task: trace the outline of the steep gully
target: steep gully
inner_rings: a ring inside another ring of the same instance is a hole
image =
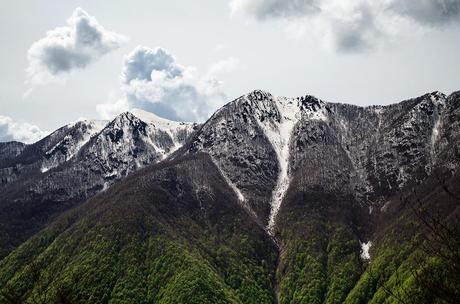
[[[290,183],[289,167],[290,145],[291,137],[296,124],[300,119],[300,108],[297,100],[282,98],[276,98],[275,103],[278,109],[280,121],[277,123],[267,120],[258,123],[265,134],[265,135],[272,145],[277,155],[279,167],[278,179],[271,198],[269,219],[266,230],[278,248],[278,255],[276,268],[278,272],[278,269],[283,250],[275,235],[274,231],[276,218],[282,202]],[[279,281],[275,273],[275,283],[273,292],[275,303],[279,303]]]
[[[290,144],[295,125],[301,118],[301,107],[297,99],[291,99],[283,97],[275,97],[275,103],[279,115],[277,120],[269,119],[257,121],[264,134],[271,144],[276,153],[279,167],[277,182],[271,196],[270,205],[270,212],[267,225],[263,227],[278,249],[278,254],[277,269],[283,252],[280,242],[275,237],[275,228],[276,218],[279,211],[286,192],[290,183],[289,165],[290,153]],[[241,203],[252,216],[256,217],[255,213],[245,203],[245,197],[233,182],[220,170],[223,176],[229,185],[234,191]],[[279,302],[279,283],[275,277],[275,285],[273,290],[275,303]],[[313,119],[324,118],[321,114],[317,117],[309,117]]]

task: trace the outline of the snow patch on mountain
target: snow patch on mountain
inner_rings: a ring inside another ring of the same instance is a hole
[[[441,116],[437,114],[437,118],[432,130],[431,141],[431,153],[433,156],[434,152],[435,145],[439,137],[439,132],[441,125]]]
[[[431,135],[431,157],[433,161],[435,150],[435,145],[437,142],[439,138],[439,131],[442,125],[442,117],[441,112],[444,107],[445,107],[446,97],[444,94],[437,92],[431,94],[430,99],[431,97],[431,101],[435,106],[435,123],[434,123]]]
[[[159,117],[153,113],[145,111],[144,110],[135,108],[136,109],[131,110],[132,114],[143,121],[153,126],[155,129],[160,130],[168,134],[172,140],[174,147],[170,149],[168,153],[163,152],[165,155],[170,154],[180,148],[184,144],[179,139],[180,133],[185,131],[188,135],[191,133],[196,125],[195,123],[191,123],[179,122],[169,120]],[[157,146],[155,150],[161,150]]]
[[[370,252],[369,252],[372,245],[372,242],[370,241],[366,242],[360,242],[361,248],[361,253],[360,255],[363,260],[369,260],[371,259]]]
[[[289,159],[290,155],[289,150],[289,145],[292,133],[295,125],[300,119],[300,108],[297,100],[283,97],[275,97],[274,100],[279,113],[279,121],[271,119],[271,120],[258,121],[261,128],[272,145],[277,155],[279,166],[279,171],[277,183],[272,195],[271,207],[267,229],[269,233],[273,234],[276,216],[279,210],[286,191],[288,189],[290,181],[290,177],[288,173],[289,167]]]

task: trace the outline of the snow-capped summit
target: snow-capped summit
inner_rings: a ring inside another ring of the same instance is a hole
[[[78,161],[85,162],[88,167],[95,172],[99,172],[104,176],[111,179],[111,180],[125,176],[129,173],[145,166],[159,161],[163,159],[183,145],[193,130],[194,124],[177,123],[159,118],[153,114],[140,110],[136,110],[131,112],[125,112],[119,115],[109,123],[85,146],[81,150]]]
[[[187,138],[198,124],[194,123],[180,122],[168,120],[160,117],[151,112],[143,111],[145,110],[135,108],[131,110],[132,114],[148,124],[152,125],[155,130],[167,133],[171,139],[174,146],[171,150],[171,152],[176,150],[182,146]]]
[[[187,126],[191,126],[195,124],[194,123],[190,123],[173,121],[163,118],[162,118],[151,112],[146,111],[138,108],[135,108],[130,111],[133,115],[137,117],[143,121],[154,125],[159,128],[164,129],[168,129],[175,130],[180,129]]]
[[[22,143],[14,158],[9,161],[4,160],[0,162],[0,176],[5,184],[10,183],[18,179],[22,176],[28,176],[37,172],[44,172],[70,161],[86,143],[106,125],[109,121],[91,120],[84,120],[71,123],[58,129],[46,137],[35,143],[27,145]],[[13,143],[2,143],[6,146],[11,146]]]
[[[327,122],[331,113],[330,105],[312,96],[307,96],[296,98],[279,97],[263,90],[255,90],[229,103],[216,112],[202,128],[190,145],[190,152],[205,151],[210,154],[237,193],[246,198],[244,204],[250,213],[257,214],[263,224],[268,226],[269,231],[273,229],[275,218],[291,180],[292,142],[297,139],[296,132],[296,126],[310,122]]]
[[[424,179],[436,164],[444,162],[439,156],[442,150],[443,126],[448,117],[446,107],[448,99],[444,94],[436,92],[393,105],[364,107],[323,101],[308,95],[296,98],[278,97],[265,91],[255,90],[227,104],[215,113],[192,139],[188,149],[189,153],[202,152],[209,153],[230,185],[240,197],[244,197],[242,204],[252,214],[256,214],[259,222],[272,232],[283,201],[290,186],[308,188],[322,187],[334,192],[345,192],[354,197],[364,206],[379,205],[384,195],[395,192],[411,182]]]
[[[83,120],[68,125],[50,135],[53,137],[65,136],[56,143],[49,147],[51,141],[47,142],[45,152],[44,150],[45,156],[41,165],[41,171],[45,172],[71,159],[80,149],[84,145],[95,135],[103,129],[108,122],[104,120]]]
[[[131,112],[125,112],[118,115],[111,121],[85,120],[72,123],[61,128],[34,144],[21,146],[14,156],[14,161],[7,162],[3,160],[0,166],[0,174],[3,186],[19,179],[26,179],[37,174],[47,174],[45,178],[39,181],[39,185],[33,186],[33,191],[41,193],[50,192],[50,188],[60,188],[58,200],[64,200],[71,197],[82,195],[86,196],[105,188],[120,178],[142,167],[162,160],[182,146],[197,125],[192,123],[184,123],[169,121],[158,117],[152,113],[136,109]],[[12,150],[10,143],[4,149]],[[74,183],[70,182],[74,178],[78,179]]]

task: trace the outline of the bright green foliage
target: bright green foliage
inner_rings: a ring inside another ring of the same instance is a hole
[[[415,221],[410,211],[398,218],[382,235],[375,243],[377,244],[372,253],[372,260],[353,289],[346,298],[345,304],[386,304],[390,303],[401,304],[447,303],[435,295],[436,290],[431,286],[424,286],[424,282],[436,282],[443,286],[449,286],[450,290],[455,290],[458,294],[460,286],[451,284],[458,284],[457,273],[447,270],[447,260],[429,256],[425,250],[427,241],[423,234],[427,234],[426,228],[419,221]],[[443,250],[444,245],[440,244],[439,250]]]
[[[345,227],[335,225],[328,227],[322,224],[322,229],[311,230],[311,236],[308,240],[292,241],[287,244],[282,264],[279,269],[278,276],[280,280],[280,303],[342,303],[348,293],[353,287],[361,273],[361,261],[359,257],[359,244]],[[318,230],[325,234],[317,234]]]
[[[67,238],[65,232],[44,249],[40,250],[28,242],[0,264],[2,284],[6,284],[3,291],[27,303],[39,302],[52,303],[62,298],[71,303],[257,303],[271,303],[272,299],[271,274],[267,263],[259,264],[249,258],[243,259],[236,251],[224,246],[216,249],[215,255],[230,265],[221,268],[217,259],[210,256],[203,256],[199,251],[192,249],[183,241],[163,236],[132,234],[126,239],[113,240],[95,230],[87,231],[85,236],[77,237],[78,229]],[[28,261],[16,267],[15,272],[7,270],[15,266],[15,256],[28,256]]]
[[[214,182],[217,186],[212,197],[208,192],[201,193],[197,200],[196,191],[186,183],[182,183],[179,190],[176,183],[158,186],[156,182],[148,185],[146,190],[139,191],[137,183],[125,185],[98,196],[62,217],[19,247],[0,262],[0,303],[203,303],[273,303],[273,287],[277,256],[275,246],[266,234],[237,203],[236,197],[231,190],[221,186],[217,175]],[[195,176],[189,180],[211,176],[218,173],[214,168],[197,161],[180,169]],[[173,176],[176,169],[158,173],[161,182],[165,175]],[[182,200],[177,200],[178,195],[174,191],[186,192]],[[224,201],[216,201],[213,197],[220,197]]]
[[[421,283],[420,278],[429,278],[455,292],[459,292],[460,284],[454,269],[443,260],[422,250],[426,240],[427,231],[408,209],[387,215],[390,219],[379,231],[364,231],[360,206],[354,205],[351,198],[324,194],[323,190],[288,196],[277,218],[278,224],[277,238],[281,245],[278,249],[264,230],[239,206],[235,196],[212,166],[197,161],[179,168],[164,169],[143,188],[138,185],[140,180],[127,181],[96,197],[78,208],[66,213],[0,261],[0,303],[125,303],[204,304],[209,303],[290,304],[387,304],[391,303],[424,304],[445,304]],[[365,236],[372,237],[371,260],[366,262],[360,256],[360,241],[370,240]],[[201,193],[186,181],[176,182],[171,181],[185,174],[190,175],[186,180],[202,186],[208,179],[213,181],[213,189],[209,186]],[[453,221],[453,228],[458,228],[458,221]]]

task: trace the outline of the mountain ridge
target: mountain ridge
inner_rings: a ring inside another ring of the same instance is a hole
[[[413,264],[422,253],[419,238],[429,233],[412,212],[421,202],[428,208],[442,210],[442,220],[458,229],[459,209],[454,200],[459,191],[453,186],[459,181],[460,94],[445,95],[435,92],[393,105],[363,107],[325,102],[311,96],[295,98],[276,97],[266,92],[256,90],[225,105],[204,123],[196,126],[176,150],[173,141],[165,140],[172,153],[158,159],[144,149],[148,125],[130,113],[124,113],[98,138],[93,136],[73,160],[32,178],[30,182],[42,190],[32,199],[27,194],[19,206],[17,196],[0,189],[10,196],[9,208],[41,210],[41,194],[55,206],[70,205],[66,208],[53,211],[21,237],[20,246],[12,245],[0,263],[0,286],[4,283],[3,295],[32,302],[37,295],[58,299],[63,297],[72,303],[97,302],[141,303],[147,299],[161,303],[380,303],[391,300],[385,289],[399,292],[400,285],[394,283],[394,275],[402,276],[408,282],[407,293],[419,303],[429,303],[430,294],[420,291],[411,274],[400,270],[409,267],[421,271],[426,268],[439,273],[439,266],[428,261]],[[73,185],[97,185],[79,199],[64,187],[51,191],[62,180],[68,180],[73,175]],[[14,222],[11,231],[0,226],[0,235],[25,226]],[[0,222],[9,223],[14,214],[8,213]],[[76,201],[56,200],[69,195]],[[107,164],[106,159],[109,152],[114,162]],[[112,172],[123,173],[110,180]],[[49,275],[54,271],[59,271],[59,278]],[[39,272],[37,282],[29,279]]]
[[[35,144],[23,146],[17,156],[0,164],[0,178],[2,182],[0,189],[3,197],[0,203],[0,218],[6,223],[16,223],[0,239],[21,241],[22,237],[16,236],[22,229],[27,237],[45,224],[49,219],[94,195],[130,173],[152,162],[162,160],[171,149],[176,148],[174,141],[182,142],[197,125],[191,124],[183,124],[172,133],[168,130],[164,131],[150,122],[145,122],[128,112],[119,115],[110,121],[100,123],[95,131],[88,127],[94,125],[94,121],[76,122],[60,128]],[[20,211],[14,208],[19,204],[23,205]],[[9,142],[1,146],[12,146]],[[4,250],[8,250],[6,246],[0,246]]]
[[[311,111],[314,115],[318,115],[316,108],[324,110],[328,114],[321,113],[323,118],[328,116],[333,109],[343,116],[348,114],[339,112],[346,108],[350,108],[358,113],[367,111],[374,120],[379,117],[381,111],[396,111],[400,109],[393,109],[399,107],[408,106],[408,112],[405,116],[420,114],[409,112],[415,109],[414,112],[421,111],[415,108],[419,105],[432,107],[423,111],[431,112],[433,107],[439,107],[435,104],[439,99],[448,100],[446,96],[437,92],[434,92],[396,104],[387,106],[372,106],[366,107],[350,106],[345,104],[320,102],[319,100],[311,96],[289,99],[281,97],[282,100],[289,100],[292,102],[298,102],[303,108]],[[247,123],[246,113],[250,112],[247,107],[247,98],[251,99],[251,95],[253,100],[249,100],[249,109],[255,109],[253,114],[258,118],[258,124],[271,120],[278,122],[281,118],[279,112],[273,107],[270,108],[270,102],[276,98],[267,92],[255,90],[257,91],[244,95],[232,103],[230,103],[218,110],[203,126],[203,128],[212,121],[220,119],[223,111],[230,107],[236,107],[241,106],[241,109],[233,109],[231,112],[237,115],[241,112],[243,123]],[[404,183],[402,175],[397,183]],[[308,120],[316,120],[307,116],[303,119]],[[211,132],[207,137],[218,136]],[[204,139],[197,138],[198,143]],[[229,178],[234,183],[236,179]],[[228,134],[225,135],[220,138],[225,138]],[[210,142],[204,144],[210,146]],[[347,128],[339,125],[337,128],[342,127]],[[338,122],[343,124],[343,121]],[[396,133],[397,130],[392,130]],[[196,148],[192,147],[192,150]]]

